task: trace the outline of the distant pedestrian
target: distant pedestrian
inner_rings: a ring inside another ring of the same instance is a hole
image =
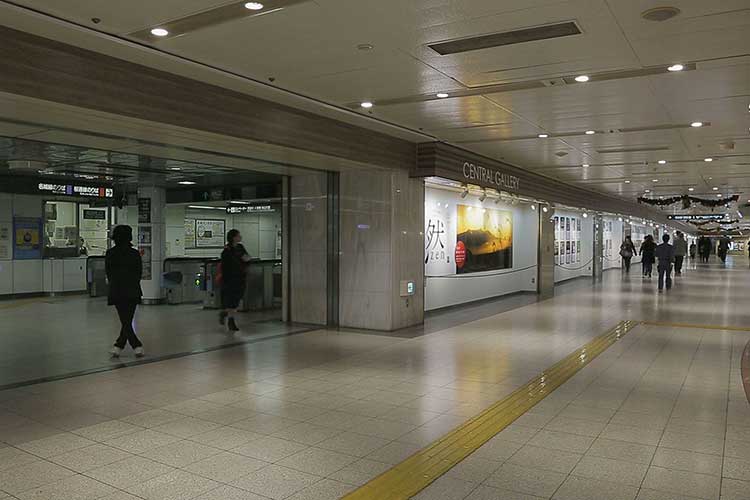
[[[674,263],[675,275],[682,275],[682,268],[684,259],[687,254],[688,248],[687,242],[684,237],[683,232],[677,231],[673,246],[674,246]]]
[[[726,263],[726,258],[728,253],[729,247],[729,242],[727,238],[721,238],[718,244],[718,249],[717,254],[723,263]]]
[[[635,248],[630,236],[626,236],[625,241],[621,244],[619,253],[623,260],[624,267],[626,273],[630,273],[631,262],[632,258],[635,253]]]
[[[655,252],[656,246],[652,235],[646,235],[642,244],[641,245],[639,252],[642,258],[642,266],[643,276],[650,278],[652,277],[652,270],[655,259]]]
[[[240,303],[245,293],[246,285],[247,264],[251,259],[249,254],[241,243],[242,237],[238,230],[232,229],[227,234],[227,243],[221,255],[222,276],[221,283],[221,300],[223,309],[220,313],[220,322],[223,326],[226,322],[229,332],[239,331],[236,322],[235,316]]]
[[[711,251],[712,244],[710,238],[704,236],[700,236],[698,243],[698,250],[700,254],[700,259],[702,263],[708,263]]]
[[[658,260],[657,271],[658,269],[658,288],[659,292],[662,292],[666,281],[666,287],[668,291],[672,286],[672,280],[671,273],[675,255],[673,246],[669,244],[670,237],[667,233],[662,236],[663,243],[656,247],[655,254]]]
[[[113,357],[118,358],[128,342],[133,349],[136,357],[142,357],[144,353],[142,345],[133,328],[133,321],[137,306],[141,303],[142,293],[140,284],[142,271],[142,261],[139,252],[132,247],[132,227],[125,225],[119,225],[114,228],[112,235],[114,246],[107,251],[105,257],[105,267],[107,280],[109,285],[108,298],[108,305],[113,305],[117,310],[121,325],[120,334],[110,352]]]
[[[697,252],[697,246],[695,242],[694,241],[690,244],[689,251],[690,258],[691,260],[695,259]]]

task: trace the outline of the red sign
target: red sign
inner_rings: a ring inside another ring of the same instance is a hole
[[[466,260],[466,250],[464,242],[458,241],[455,248],[455,262],[458,269],[463,268]]]

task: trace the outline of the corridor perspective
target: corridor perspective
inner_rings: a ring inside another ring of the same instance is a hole
[[[745,303],[750,289],[748,260],[739,256],[726,263],[688,264],[672,290],[663,295],[634,268],[629,276],[609,271],[601,285],[580,287],[547,300],[412,338],[324,329],[191,356],[13,389],[0,392],[0,488],[8,498],[101,499],[336,499],[353,492],[381,473],[383,480],[400,463],[500,401],[571,353],[590,343],[623,320],[634,321],[631,329],[549,394],[456,463],[415,496],[420,499],[748,499],[750,494],[750,405],[742,383],[750,384],[750,314]],[[380,495],[350,498],[398,498],[405,485],[388,481]]]
[[[0,0],[0,500],[750,500],[750,0]]]

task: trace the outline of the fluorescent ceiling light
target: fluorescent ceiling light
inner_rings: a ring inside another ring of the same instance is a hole
[[[575,81],[580,83],[584,83],[589,81],[589,79],[590,79],[588,75],[580,75],[575,77]]]
[[[629,180],[625,180],[625,182],[624,180],[625,184],[629,184],[632,182]]]
[[[244,5],[246,9],[251,10],[258,11],[256,10],[261,10],[265,7],[262,3],[256,2],[248,2]]]
[[[692,192],[696,189],[695,188],[691,187],[687,189],[689,190],[688,191]]]
[[[662,165],[667,163],[667,161],[665,160],[658,160],[658,162],[657,163]]]
[[[584,133],[587,135],[593,135],[597,132],[594,130],[588,130]]]
[[[704,162],[712,162],[713,160],[713,158],[709,157],[705,158],[704,157]]]
[[[363,108],[368,109],[373,107],[373,103],[369,101],[365,101],[360,104],[360,106]]]
[[[587,218],[588,216],[589,215],[585,212],[582,214],[583,218]]]
[[[170,170],[175,171],[179,171],[182,169],[179,167],[170,167]]]
[[[716,195],[718,196],[716,197],[720,197],[724,196],[720,193]]]
[[[712,190],[716,191],[720,188],[717,187],[713,187]]]
[[[532,203],[531,205],[531,209],[534,210],[536,210],[536,205]]]
[[[185,181],[179,181],[178,184],[185,185],[194,185],[197,183],[193,181],[183,180]]]
[[[650,193],[650,191],[651,190],[647,189],[646,188],[645,193]]]
[[[658,181],[658,179],[652,179],[652,182],[657,183]]]
[[[590,165],[586,163],[585,163],[583,164],[582,165],[583,168],[588,168]]]
[[[545,133],[540,133],[542,134],[538,134],[538,138],[548,138],[549,136],[549,135]]]
[[[436,97],[441,98],[448,98],[449,96],[449,94],[447,93],[438,93],[437,92]]]
[[[703,123],[699,121],[696,121],[691,123],[691,127],[698,128],[703,126]]]
[[[168,30],[167,30],[163,28],[155,28],[151,30],[151,34],[158,37],[163,37],[168,35],[169,34]]]
[[[676,72],[681,71],[684,69],[684,65],[680,64],[675,64],[670,66],[666,69],[671,72]]]

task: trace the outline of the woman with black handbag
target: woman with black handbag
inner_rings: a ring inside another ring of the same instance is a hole
[[[626,273],[630,273],[631,261],[633,256],[635,252],[635,248],[630,236],[626,236],[625,241],[621,244],[619,253],[623,260],[624,267]]]

